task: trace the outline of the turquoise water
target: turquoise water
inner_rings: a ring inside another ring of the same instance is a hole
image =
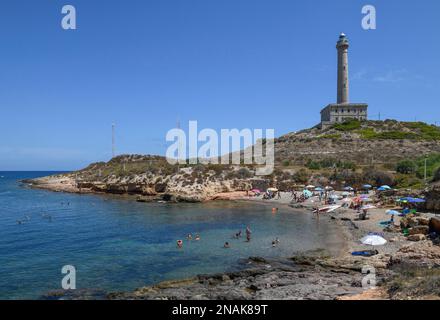
[[[320,248],[335,248],[340,247],[341,239],[337,228],[323,220],[318,222],[309,214],[296,213],[290,208],[281,208],[277,214],[272,214],[270,206],[250,203],[214,202],[203,204],[148,204],[106,196],[67,194],[40,190],[34,190],[20,184],[18,180],[48,175],[48,172],[0,172],[0,299],[35,299],[49,291],[61,289],[61,268],[65,265],[73,265],[77,270],[77,289],[101,289],[109,291],[131,290],[144,285],[170,279],[189,277],[197,274],[230,271],[239,267],[239,260],[251,256],[289,256],[298,251]],[[253,232],[252,242],[230,239],[238,229],[244,229],[248,224]],[[189,233],[201,235],[201,241],[185,241],[185,236]],[[271,241],[278,236],[282,242],[275,248],[271,248]],[[179,239],[184,240],[184,249],[178,249],[175,242]],[[232,247],[228,250],[223,248],[224,241],[229,241]]]

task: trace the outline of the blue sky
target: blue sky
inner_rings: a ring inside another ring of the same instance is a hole
[[[319,122],[319,110],[336,99],[336,42],[340,32],[346,32],[350,41],[350,101],[369,103],[370,118],[375,119],[380,111],[383,117],[440,123],[439,101],[440,83],[440,1],[386,1],[328,0],[295,1],[291,0],[129,0],[125,1],[83,0],[5,0],[0,3],[0,170],[71,170],[83,167],[91,162],[108,160],[111,156],[111,123],[116,122],[117,153],[166,154],[165,133],[180,121],[183,128],[191,120],[197,120],[200,128],[274,128],[277,136],[312,126]],[[67,3],[77,8],[77,30],[64,31],[61,27],[61,7]],[[367,4],[375,5],[377,10],[377,30],[364,31],[361,26],[362,7]]]

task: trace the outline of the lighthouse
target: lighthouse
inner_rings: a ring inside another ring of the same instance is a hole
[[[348,54],[349,42],[347,36],[343,33],[341,33],[336,44],[337,54],[337,102],[328,105],[321,110],[321,122],[317,127],[324,128],[330,126],[336,123],[341,123],[352,119],[361,120],[359,121],[367,120],[368,104],[364,103],[349,103],[349,83]]]
[[[349,43],[347,38],[345,34],[342,32],[336,45],[337,51],[337,56],[338,60],[337,65],[337,103],[340,104],[349,103],[349,89],[348,66],[348,53]]]

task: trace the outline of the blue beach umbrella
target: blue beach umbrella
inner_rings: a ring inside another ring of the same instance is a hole
[[[386,213],[390,215],[400,215],[401,213],[395,210],[387,210]]]
[[[405,198],[398,199],[402,202],[415,203],[422,203],[426,202],[426,200],[419,198],[407,197],[403,197]]]
[[[346,191],[353,191],[354,189],[350,186],[348,186],[343,189]]]
[[[303,192],[304,196],[309,197],[310,197],[314,194],[308,190],[303,190]]]
[[[324,191],[324,189],[320,187],[317,187],[313,190],[318,191]]]

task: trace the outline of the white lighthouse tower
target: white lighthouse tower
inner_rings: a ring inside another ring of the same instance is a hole
[[[347,36],[343,33],[341,33],[336,45],[337,53],[337,104],[330,104],[321,110],[321,120],[320,127],[322,128],[337,123],[345,122],[350,119],[367,120],[367,116],[368,104],[362,103],[349,103],[349,84],[348,61],[348,54],[349,42]]]

